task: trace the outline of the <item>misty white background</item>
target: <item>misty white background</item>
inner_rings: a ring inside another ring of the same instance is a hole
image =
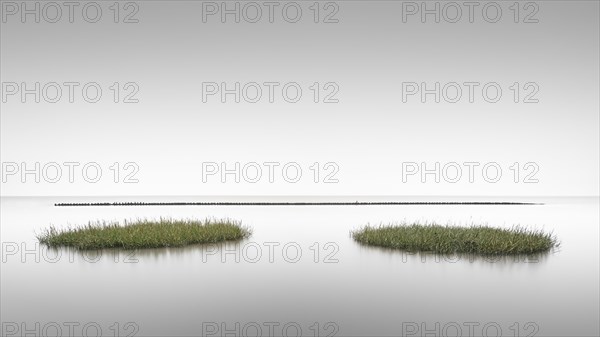
[[[105,2],[103,19],[93,25],[85,22],[23,23],[11,16],[1,26],[1,79],[2,83],[99,82],[104,92],[98,104],[86,103],[76,91],[74,103],[69,103],[65,94],[59,103],[35,102],[30,95],[23,104],[18,95],[8,97],[1,107],[1,161],[27,164],[55,162],[99,163],[104,173],[98,184],[87,183],[77,170],[72,184],[67,180],[65,167],[59,183],[35,182],[31,175],[24,184],[18,175],[8,177],[2,184],[1,195],[312,195],[599,195],[598,3],[590,1],[539,1],[538,23],[515,23],[508,3],[502,2],[502,20],[489,24],[476,15],[474,23],[421,22],[417,17],[402,23],[402,4],[383,1],[339,2],[338,23],[315,24],[305,2],[303,18],[293,25],[280,19],[274,23],[224,23],[212,18],[203,24],[201,2],[138,2],[137,24],[113,23]],[[269,82],[298,82],[304,90],[301,102],[291,104],[276,96],[276,102],[234,103],[231,97],[223,104],[216,95],[202,103],[202,82]],[[465,96],[457,103],[422,101],[416,95],[402,103],[402,82],[432,83],[495,82],[501,85],[504,97],[497,103],[486,103],[479,94],[471,104]],[[235,182],[232,175],[225,184],[217,175],[202,183],[202,162],[233,163],[297,162],[304,171],[299,183],[287,183],[277,170],[273,184],[268,181],[265,166],[259,183]],[[402,182],[402,162],[428,163],[498,162],[504,174],[498,183],[485,182],[479,169],[470,183],[463,165],[463,177],[457,183],[435,182],[431,175],[424,184],[417,175]],[[313,103],[309,85],[334,82],[339,86],[338,103]],[[113,103],[111,84],[137,83],[139,103]],[[512,83],[536,82],[538,103],[513,103]],[[117,184],[109,167],[115,163],[136,162],[138,183],[123,184],[124,169]],[[539,166],[538,183],[523,183],[523,165],[529,161]],[[338,183],[323,183],[324,163],[336,162]],[[319,161],[321,168],[320,183],[314,183],[310,166]],[[520,162],[521,175],[517,184],[509,167]]]

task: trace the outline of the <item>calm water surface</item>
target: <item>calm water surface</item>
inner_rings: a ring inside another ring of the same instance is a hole
[[[54,207],[55,202],[177,201],[219,201],[219,198],[164,197],[108,198],[6,197],[1,199],[1,238],[2,242],[1,297],[2,334],[22,336],[28,329],[42,335],[55,335],[58,327],[64,337],[71,331],[76,335],[137,336],[221,336],[230,335],[381,336],[468,335],[541,336],[599,336],[599,198],[504,198],[500,200],[543,202],[547,204],[531,206],[316,206],[288,207],[242,206]],[[411,254],[361,246],[352,241],[348,233],[366,224],[395,222],[404,220],[462,224],[483,223],[506,228],[519,224],[554,232],[562,242],[560,248],[542,256],[493,259]],[[35,234],[52,224],[58,227],[84,224],[91,220],[116,220],[157,217],[236,219],[253,228],[253,237],[238,243],[128,252],[111,250],[83,254],[65,249],[52,251],[36,246]],[[239,198],[235,201],[287,201],[291,198]],[[431,201],[427,198],[386,198],[395,201]],[[380,200],[384,198],[355,198],[362,201]],[[445,198],[449,201],[461,201],[465,198]],[[469,198],[474,201],[492,200]]]

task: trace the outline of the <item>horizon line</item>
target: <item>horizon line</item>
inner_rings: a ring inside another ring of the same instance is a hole
[[[125,198],[138,197],[142,198],[155,197],[184,197],[189,198],[193,197],[206,198],[266,198],[279,197],[302,198],[317,197],[321,198],[328,197],[342,198],[361,197],[400,198],[407,198],[411,197],[418,198],[430,198],[434,197],[441,198],[484,198],[513,198],[517,197],[526,198],[540,197],[553,198],[560,197],[564,198],[579,197],[600,197],[600,195],[587,194],[577,195],[489,195],[483,194],[479,195],[475,194],[465,195],[407,195],[385,194],[345,194],[341,195],[329,194],[325,195],[313,194],[273,194],[263,195],[259,194],[239,195],[234,194],[226,195],[216,195],[212,194],[206,195],[200,194],[196,195],[186,194],[155,194],[151,195],[141,194],[132,194],[130,195],[0,195],[0,197],[44,197],[67,198],[104,198],[113,198],[120,197]]]
[[[430,202],[361,202],[357,201],[355,202],[115,202],[111,203],[107,202],[85,203],[55,203],[54,207],[78,207],[101,206],[375,206],[380,205],[384,206],[395,205],[544,205],[544,203],[524,202],[472,202],[467,201],[463,202],[439,202],[434,201]]]

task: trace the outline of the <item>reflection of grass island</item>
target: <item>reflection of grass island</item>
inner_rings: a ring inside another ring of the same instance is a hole
[[[505,229],[482,226],[461,227],[455,226],[444,226],[433,224],[401,224],[375,227],[367,226],[352,233],[354,240],[362,244],[408,251],[413,252],[429,252],[443,254],[452,254],[456,253],[463,254],[500,255],[529,254],[545,252],[558,245],[555,236],[543,232],[519,227],[514,227],[510,229]]]
[[[51,227],[37,237],[40,242],[50,247],[66,246],[84,250],[89,249],[117,248],[130,249],[173,247],[179,247],[194,244],[214,243],[233,240],[239,240],[250,236],[251,232],[248,228],[242,227],[240,223],[229,220],[178,220],[162,218],[158,220],[138,220],[130,222],[126,221],[121,225],[115,222],[91,222],[79,228],[72,228],[61,230]]]

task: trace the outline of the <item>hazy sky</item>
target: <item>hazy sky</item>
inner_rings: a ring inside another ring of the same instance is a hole
[[[180,1],[138,1],[116,8],[109,2],[77,2],[70,21],[68,7],[57,8],[28,0],[29,11],[39,4],[39,24],[31,12],[22,16],[21,2],[2,1],[1,34],[1,128],[2,195],[497,195],[599,195],[599,3],[595,1],[539,1],[513,8],[513,1],[479,2],[469,19],[469,6],[451,7],[440,5],[438,24],[434,13],[421,16],[420,3],[381,1],[353,1],[321,2],[317,11],[312,2],[279,2],[272,9],[263,3],[227,2],[228,9],[212,2]],[[222,163],[233,172],[239,162],[239,184],[232,173],[221,178]],[[422,169],[434,170],[439,162],[439,184],[432,173],[421,177]],[[239,3],[239,24],[234,13],[221,16],[222,10],[232,10]],[[39,184],[34,173],[21,176],[23,169],[34,170],[39,162]],[[96,184],[92,182],[98,167],[103,171]],[[73,182],[69,181],[69,167],[73,169]],[[430,11],[437,2],[428,2]]]

